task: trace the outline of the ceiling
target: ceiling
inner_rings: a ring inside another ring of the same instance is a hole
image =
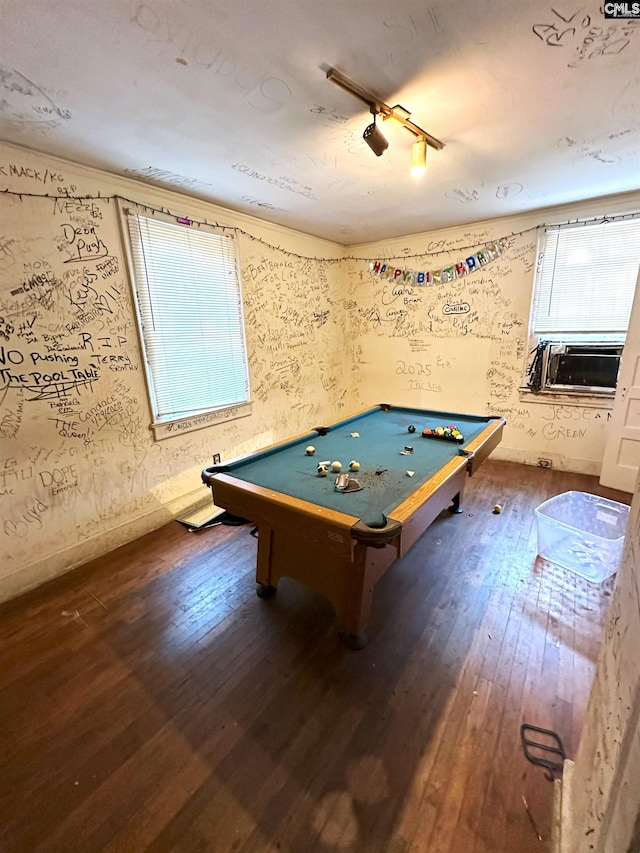
[[[85,0],[0,0],[0,139],[189,194],[346,245],[468,223],[552,205],[637,189],[640,185],[640,21],[603,20],[600,0],[509,0]],[[401,103],[411,114],[411,121],[446,144],[441,152],[428,147],[426,176],[417,180],[410,175],[413,135],[393,119],[380,126],[391,146],[377,158],[361,138],[371,118],[367,105],[326,78],[332,66],[391,106]]]

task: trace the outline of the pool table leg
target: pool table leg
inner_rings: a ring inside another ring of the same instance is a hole
[[[352,563],[348,566],[344,576],[344,588],[339,601],[335,602],[339,622],[342,627],[341,636],[348,649],[359,650],[366,646],[367,638],[366,630],[369,621],[374,590],[378,581],[398,556],[397,547],[393,544],[388,544],[383,547],[373,547],[357,542],[354,547]]]
[[[363,632],[356,634],[344,631],[340,635],[345,645],[352,650],[361,650],[366,644],[368,640],[367,633]]]
[[[271,565],[272,559],[274,530],[265,524],[259,526],[256,574],[256,594],[261,598],[265,599],[273,597],[276,593],[276,584],[271,583],[272,579]]]
[[[308,537],[308,530],[301,532],[287,528],[273,527],[266,521],[259,525],[256,579],[258,597],[265,599],[274,595],[280,576],[290,577],[325,595],[334,607],[344,643],[351,649],[362,649],[367,641],[366,629],[368,624],[374,589],[379,579],[399,555],[396,543],[376,547],[352,540],[347,529],[343,535],[340,531],[340,541],[329,538],[324,542],[322,536]]]
[[[451,504],[448,508],[449,512],[453,514],[459,514],[463,512],[462,506],[461,508],[460,504],[462,492],[458,492],[454,497]]]

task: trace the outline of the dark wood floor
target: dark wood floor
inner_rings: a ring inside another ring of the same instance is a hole
[[[217,527],[194,535],[177,522],[0,608],[0,849],[3,853],[137,851],[188,853],[346,851],[362,853],[525,853],[548,850],[553,785],[522,754],[518,730],[523,721],[558,731],[571,758],[575,754],[613,580],[595,586],[537,557],[534,507],[553,494],[576,488],[623,500],[629,497],[600,488],[595,478],[490,461],[468,482],[463,515],[443,514],[402,561],[395,564],[376,588],[368,647],[356,653],[340,645],[331,607],[320,597],[291,581],[283,581],[275,600],[257,599],[253,579],[256,543],[248,528]],[[496,501],[505,506],[502,515],[491,514]]]

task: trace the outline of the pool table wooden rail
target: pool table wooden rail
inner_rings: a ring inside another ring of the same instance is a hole
[[[485,429],[468,444],[460,449],[460,453],[468,458],[468,469],[470,476],[475,471],[490,454],[501,442],[503,430],[507,420],[501,416],[497,416]]]

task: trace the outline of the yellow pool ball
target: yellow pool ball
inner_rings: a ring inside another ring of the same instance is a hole
[[[333,461],[331,464],[331,470],[335,472],[337,472],[341,471],[342,467],[342,463],[339,461]]]
[[[360,463],[356,460],[352,460],[349,465],[350,470],[353,471],[358,471],[360,468]]]

